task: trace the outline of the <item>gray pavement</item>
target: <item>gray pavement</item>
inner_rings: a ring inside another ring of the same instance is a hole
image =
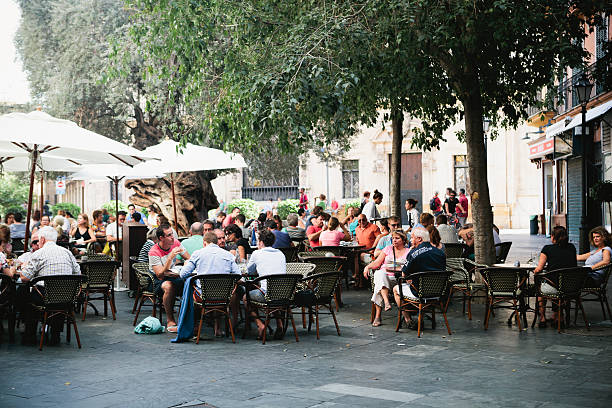
[[[145,336],[132,333],[131,301],[124,292],[118,294],[118,317],[116,321],[89,313],[86,322],[78,321],[83,347],[79,351],[75,343],[45,348],[41,353],[34,347],[7,344],[7,335],[3,333],[0,348],[0,407],[293,407],[435,407],[439,406],[572,407],[608,407],[612,396],[612,323],[603,321],[599,304],[588,304],[587,314],[594,324],[589,333],[581,320],[561,335],[551,328],[519,330],[506,325],[507,312],[498,312],[486,332],[482,327],[484,307],[476,303],[472,322],[462,315],[460,302],[454,302],[448,312],[453,335],[448,335],[441,318],[433,331],[429,322],[421,338],[408,328],[395,333],[396,311],[384,314],[384,324],[376,329],[370,326],[369,290],[343,292],[346,305],[338,314],[343,336],[337,336],[331,318],[323,317],[321,340],[298,325],[299,343],[295,342],[290,330],[285,339],[262,345],[252,336],[233,344],[226,338],[212,338],[210,328],[198,346],[194,343],[170,344],[170,334]],[[547,239],[502,232],[502,240],[512,238],[514,243],[508,259],[526,261],[532,246],[536,252]]]

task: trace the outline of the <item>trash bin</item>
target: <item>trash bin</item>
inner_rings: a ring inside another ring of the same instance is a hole
[[[537,215],[534,215],[530,216],[530,234],[533,235],[537,235],[538,233],[538,217]]]

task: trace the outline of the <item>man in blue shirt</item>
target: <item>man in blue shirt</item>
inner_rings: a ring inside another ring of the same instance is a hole
[[[288,248],[294,245],[288,233],[278,230],[278,226],[275,221],[271,220],[267,220],[265,225],[268,230],[273,233],[275,237],[275,241],[272,247],[276,249],[283,248]]]
[[[423,228],[416,228],[412,230],[411,239],[411,250],[407,256],[405,265],[402,269],[402,275],[407,278],[412,274],[419,272],[434,271],[442,271],[446,270],[446,257],[443,251],[431,245],[429,241],[429,232]],[[411,281],[402,284],[402,293],[404,297],[414,298],[418,297],[411,291]],[[416,329],[416,322],[414,322],[408,312],[404,311],[404,317],[410,328]],[[397,304],[400,305],[399,285],[394,288],[394,296]]]
[[[220,248],[217,244],[217,235],[213,232],[206,232],[203,237],[203,248],[195,251],[180,271],[180,277],[184,279],[193,273],[200,274],[240,274],[240,271],[235,261],[235,257],[229,252]],[[232,312],[233,324],[237,319],[239,296],[236,290],[232,296],[230,303]],[[215,335],[218,336],[222,335],[219,326],[219,318],[216,318],[214,326]],[[197,284],[199,287],[200,283],[198,280]]]
[[[129,204],[128,207],[128,213],[126,217],[126,222],[138,222],[141,224],[145,224],[145,216],[141,213],[137,211],[134,204]],[[134,216],[135,212],[136,213],[140,214],[140,219],[135,221]]]

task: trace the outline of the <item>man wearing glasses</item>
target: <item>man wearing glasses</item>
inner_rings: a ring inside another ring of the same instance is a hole
[[[39,242],[38,231],[37,231],[32,234],[31,246],[31,250],[27,252],[24,252],[20,257],[19,255],[18,260],[22,267],[28,266],[27,265],[27,264],[31,259],[35,251],[36,252],[39,248]]]
[[[369,222],[365,214],[361,213],[358,217],[358,225],[356,229],[356,235],[359,245],[363,245],[367,249],[373,248],[377,236],[381,234],[380,229],[374,224]],[[370,263],[372,260],[372,255],[368,253],[362,253],[361,256],[362,262],[366,263]]]
[[[177,293],[182,293],[184,280],[180,278],[180,268],[176,267],[177,255],[181,255],[183,259],[189,260],[190,255],[180,242],[174,238],[172,229],[169,224],[162,224],[157,229],[156,234],[158,241],[149,252],[149,267],[155,274],[154,291],[163,293],[162,301],[167,317],[167,331],[171,333],[176,333],[177,326],[174,314],[174,305]]]
[[[388,246],[392,245],[392,234],[397,230],[401,230],[402,225],[401,224],[401,219],[396,216],[392,216],[388,218],[389,234],[383,237],[379,240],[374,253],[374,259],[376,259],[382,250]]]

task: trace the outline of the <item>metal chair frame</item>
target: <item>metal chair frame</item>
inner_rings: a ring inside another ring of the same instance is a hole
[[[232,338],[232,342],[235,343],[235,336],[230,316],[229,306],[238,280],[242,277],[235,274],[202,274],[194,276],[191,282],[194,286],[194,293],[199,292],[201,301],[194,301],[194,305],[201,306],[200,321],[198,327],[196,344],[199,344],[203,322],[206,315],[210,313],[220,313],[225,316],[226,326]],[[197,288],[197,282],[200,282],[200,289]]]
[[[116,320],[116,310],[113,281],[118,270],[119,262],[108,260],[97,260],[89,261],[89,260],[82,265],[83,274],[89,278],[83,285],[82,291],[83,295],[83,307],[82,322],[86,317],[86,312],[90,301],[95,300],[104,300],[104,316],[108,317],[108,303],[110,303],[113,320]],[[101,297],[90,297],[90,294],[101,294]],[[96,313],[97,315],[97,308],[92,304]]]
[[[523,298],[523,293],[529,272],[519,268],[495,267],[486,267],[479,270],[484,279],[487,291],[487,300],[485,314],[484,329],[487,330],[493,309],[498,308],[512,309],[516,315],[515,317],[518,325],[519,333],[522,329],[521,324],[521,317],[525,310],[522,306]],[[512,306],[504,305],[498,305],[503,302],[511,302]]]

